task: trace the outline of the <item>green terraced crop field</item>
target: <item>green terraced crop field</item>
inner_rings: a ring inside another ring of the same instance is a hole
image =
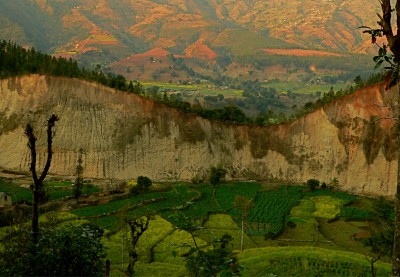
[[[197,245],[204,250],[211,249],[216,240],[227,234],[233,238],[229,245],[237,257],[240,265],[244,266],[241,276],[369,276],[369,265],[364,255],[371,255],[369,248],[353,238],[368,228],[367,220],[373,222],[374,212],[367,199],[341,192],[324,189],[310,190],[304,186],[287,186],[271,187],[265,191],[265,185],[255,182],[222,183],[215,187],[215,196],[211,185],[180,183],[166,186],[165,190],[133,195],[129,194],[110,201],[104,204],[77,208],[67,212],[56,212],[52,215],[42,214],[41,222],[57,217],[62,224],[90,222],[105,230],[103,242],[112,265],[112,276],[123,276],[128,264],[129,252],[131,245],[130,231],[125,223],[125,218],[136,218],[147,215],[151,220],[148,228],[140,239],[136,247],[139,258],[134,270],[141,276],[183,276],[187,276],[186,257],[195,243],[190,233],[179,227],[186,221],[199,227],[193,232]],[[243,247],[244,251],[240,253],[241,229],[241,219],[239,210],[234,205],[235,198],[239,195],[253,201],[253,205],[244,221]],[[387,257],[383,257],[376,265],[378,276],[386,276],[391,273]],[[52,187],[65,187],[69,185],[65,183],[51,183]],[[4,187],[11,190],[12,185],[2,180]],[[25,191],[13,188],[21,198]],[[3,237],[7,233],[7,227],[0,228]],[[272,237],[268,236],[271,232],[275,233]],[[330,223],[331,218],[337,221]]]

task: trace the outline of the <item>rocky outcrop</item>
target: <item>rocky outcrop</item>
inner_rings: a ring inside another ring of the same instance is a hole
[[[397,165],[397,144],[394,129],[395,122],[391,117],[390,109],[384,105],[393,102],[395,93],[387,92],[380,86],[368,87],[337,100],[294,122],[273,126],[262,127],[224,124],[207,120],[191,114],[186,114],[138,96],[124,93],[96,84],[72,79],[34,75],[0,80],[0,167],[11,170],[27,171],[30,157],[23,128],[30,121],[34,126],[38,141],[39,162],[43,164],[46,156],[45,133],[45,121],[53,112],[61,117],[55,128],[53,163],[50,170],[52,174],[73,175],[77,161],[78,150],[82,148],[85,153],[83,159],[85,177],[126,179],[144,175],[156,180],[190,179],[195,176],[202,176],[211,165],[223,164],[232,179],[242,179],[303,181],[314,178],[327,182],[336,177],[343,189],[358,193],[389,196],[394,195]]]

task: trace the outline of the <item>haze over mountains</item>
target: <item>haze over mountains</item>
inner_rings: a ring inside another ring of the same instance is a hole
[[[119,60],[123,63],[111,65],[115,72],[128,74],[133,71],[126,59],[131,58],[142,63],[152,57],[157,61],[169,54],[187,58],[195,58],[209,62],[216,61],[221,65],[229,64],[234,60],[245,60],[255,56],[277,54],[264,49],[301,49],[324,50],[322,53],[306,52],[307,56],[326,56],[326,51],[345,53],[364,53],[372,49],[367,37],[357,28],[362,25],[375,26],[379,5],[378,1],[306,0],[296,0],[288,2],[252,0],[242,1],[220,0],[145,0],[139,1],[119,0],[59,0],[55,1],[39,0],[0,1],[0,31],[2,39],[11,40],[23,45],[32,46],[45,52],[74,58],[91,65],[99,63],[107,66]],[[130,55],[145,53],[142,59]],[[301,55],[305,53],[288,52],[292,55]],[[200,68],[207,68],[203,63]]]

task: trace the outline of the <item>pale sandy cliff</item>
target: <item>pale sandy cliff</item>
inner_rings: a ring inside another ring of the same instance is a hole
[[[45,121],[53,112],[61,117],[55,128],[53,163],[50,170],[52,174],[73,175],[76,166],[78,149],[84,148],[84,176],[90,178],[106,178],[129,179],[144,175],[156,180],[190,179],[194,176],[204,174],[212,165],[223,164],[228,170],[229,177],[235,179],[286,180],[303,182],[312,177],[326,182],[337,176],[341,188],[358,193],[391,196],[395,191],[397,163],[397,145],[393,119],[374,120],[380,118],[391,117],[390,109],[381,106],[390,103],[395,93],[386,91],[380,86],[369,87],[338,100],[294,122],[275,126],[264,127],[229,125],[204,119],[194,115],[183,113],[135,95],[130,95],[96,84],[72,79],[33,75],[23,77],[0,80],[0,168],[27,172],[30,156],[24,131],[24,127],[28,121],[33,123],[38,140],[39,159],[42,164],[46,156],[45,135]]]

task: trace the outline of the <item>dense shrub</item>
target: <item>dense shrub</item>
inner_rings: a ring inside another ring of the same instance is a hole
[[[312,192],[313,191],[318,187],[319,187],[320,183],[319,180],[313,179],[309,179],[306,184],[309,188]]]
[[[152,184],[152,183],[151,179],[145,176],[139,176],[137,179],[137,185],[131,188],[130,192],[133,194],[143,193],[148,191]]]
[[[139,176],[137,179],[137,185],[141,188],[149,188],[152,184],[152,183],[151,179],[145,176]]]
[[[212,185],[215,185],[220,183],[224,181],[225,180],[225,176],[227,172],[222,166],[216,166],[218,167],[212,166],[210,170],[210,175],[209,180]]]
[[[22,228],[7,235],[7,239],[3,243],[4,247],[0,253],[0,276],[103,276],[104,272],[104,263],[103,259],[105,256],[101,238],[104,232],[96,226],[88,224],[82,225],[71,225],[64,227],[43,228],[40,230],[38,244],[32,242],[29,228]]]
[[[367,220],[372,218],[372,214],[367,210],[349,206],[344,206],[341,210],[341,211],[339,215],[340,218],[346,220]]]

